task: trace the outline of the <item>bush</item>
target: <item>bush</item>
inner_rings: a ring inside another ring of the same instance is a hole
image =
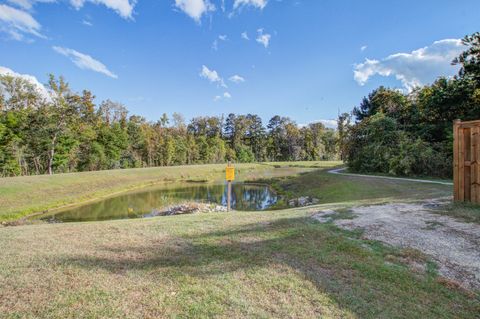
[[[253,162],[255,161],[255,157],[251,149],[248,147],[244,145],[241,145],[241,146],[237,148],[236,155],[237,161],[241,163],[248,163]]]
[[[419,138],[414,139],[408,136],[405,132],[401,132],[398,147],[398,153],[389,160],[389,173],[394,175],[407,176],[413,175],[418,176],[433,176],[439,173],[437,169],[438,165],[437,163],[441,162],[441,154],[435,150],[426,142]]]
[[[400,176],[434,176],[446,178],[451,177],[451,165],[452,159],[450,143],[444,143],[430,144],[418,137],[413,136],[399,129],[396,120],[381,113],[376,114],[363,120],[351,129],[346,149],[346,160],[351,170],[357,172],[372,172],[390,174]]]
[[[346,152],[346,160],[352,170],[359,172],[372,172],[389,173],[389,163],[391,159],[397,151],[399,135],[397,128],[397,124],[395,120],[386,116],[382,113],[378,113],[359,123],[351,130],[347,143]]]

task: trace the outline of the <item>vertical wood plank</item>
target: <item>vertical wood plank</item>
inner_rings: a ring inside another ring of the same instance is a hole
[[[464,185],[465,187],[464,180],[464,160],[465,162],[464,155],[464,131],[460,124],[458,132],[458,140],[459,144],[458,151],[458,186],[459,188],[458,193],[458,199],[459,201],[463,201],[465,200],[464,193]]]
[[[475,140],[476,145],[475,160],[475,166],[476,174],[474,182],[476,185],[476,203],[480,204],[480,126],[476,126],[476,137],[475,135],[476,142]]]
[[[470,163],[471,159],[471,129],[469,128],[464,128],[463,130],[464,142],[464,151],[463,149],[464,155],[464,200],[467,201],[471,201],[471,170],[470,172],[471,167]]]
[[[456,119],[453,123],[453,135],[454,139],[453,144],[453,169],[454,187],[453,189],[455,201],[470,201],[480,205],[480,121],[474,121],[462,122]]]
[[[454,151],[453,165],[454,187],[454,199],[455,201],[459,201],[459,162],[458,158],[459,144],[459,132],[460,120],[455,120],[453,126],[454,148],[453,153]]]
[[[478,186],[477,181],[478,168],[476,155],[477,151],[478,144],[477,143],[478,127],[477,126],[470,128],[470,198],[471,202],[476,203],[478,202],[477,193]]]

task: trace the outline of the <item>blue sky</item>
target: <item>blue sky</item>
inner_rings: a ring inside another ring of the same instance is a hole
[[[97,102],[107,98],[124,103],[131,113],[144,116],[149,120],[156,120],[164,113],[180,112],[187,118],[200,115],[216,115],[234,113],[257,113],[265,120],[276,114],[288,116],[300,123],[335,119],[339,111],[348,111],[373,89],[381,84],[409,91],[415,86],[432,82],[437,76],[454,74],[456,70],[447,63],[463,49],[458,39],[480,29],[480,8],[477,1],[457,1],[441,0],[431,1],[287,0],[136,0],[9,0],[0,2],[0,73],[18,74],[45,84],[49,73],[65,76],[74,90],[90,89],[97,97]]]

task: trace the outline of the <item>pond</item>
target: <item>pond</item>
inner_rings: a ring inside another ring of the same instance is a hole
[[[40,219],[52,222],[66,222],[91,221],[149,217],[164,208],[188,202],[209,203],[226,206],[227,196],[227,186],[222,184],[184,184],[180,185],[155,187],[126,193],[80,206],[54,212],[38,217]],[[271,188],[265,185],[234,183],[232,187],[232,196],[231,205],[233,209],[242,211],[265,210],[273,206],[278,201],[279,197]]]

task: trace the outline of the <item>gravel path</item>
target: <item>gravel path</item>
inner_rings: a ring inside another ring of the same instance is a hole
[[[342,228],[351,230],[359,228],[365,229],[364,236],[368,239],[378,240],[402,248],[409,247],[417,249],[428,255],[438,263],[440,275],[453,280],[470,289],[480,289],[480,225],[472,223],[464,223],[450,217],[432,213],[431,208],[439,205],[438,201],[433,200],[429,202],[417,204],[390,204],[352,208],[352,213],[357,217],[346,220],[336,220],[335,224]],[[322,222],[330,220],[328,216],[335,212],[329,210],[316,213],[313,217]]]

